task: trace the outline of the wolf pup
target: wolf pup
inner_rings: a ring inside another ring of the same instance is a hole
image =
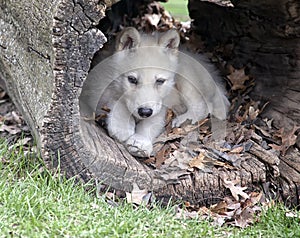
[[[115,138],[124,144],[130,153],[136,156],[145,157],[150,156],[153,149],[153,140],[163,131],[165,124],[165,117],[167,108],[177,109],[178,114],[173,122],[173,126],[180,126],[185,120],[189,119],[194,123],[206,117],[209,113],[221,120],[225,119],[228,106],[229,103],[220,87],[215,83],[210,74],[197,60],[183,53],[178,50],[180,38],[176,30],[170,30],[164,33],[154,33],[150,35],[139,33],[135,28],[129,27],[122,31],[117,39],[116,48],[116,52],[112,57],[112,64],[115,65],[114,72],[110,72],[110,76],[100,76],[99,80],[106,80],[105,77],[111,77],[111,83],[106,87],[101,96],[100,101],[105,101],[110,110],[106,121],[108,131],[110,136]]]

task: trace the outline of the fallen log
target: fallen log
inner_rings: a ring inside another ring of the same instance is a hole
[[[89,71],[94,54],[106,43],[107,39],[99,29],[104,21],[100,21],[108,11],[114,1],[81,0],[59,0],[51,2],[32,0],[21,3],[10,0],[0,2],[0,78],[4,80],[9,94],[28,123],[40,149],[43,158],[50,167],[58,167],[68,177],[76,177],[79,181],[86,182],[94,180],[115,190],[131,192],[135,185],[140,189],[151,191],[159,198],[167,200],[171,197],[181,199],[200,204],[211,204],[222,199],[229,191],[224,185],[224,180],[236,180],[241,186],[256,187],[260,184],[282,184],[284,198],[288,193],[292,202],[297,196],[296,189],[299,185],[299,170],[291,165],[286,157],[283,164],[275,154],[272,159],[267,151],[260,150],[260,145],[253,141],[253,148],[241,155],[240,163],[229,166],[223,166],[228,163],[227,158],[208,148],[202,148],[204,153],[215,161],[222,160],[222,166],[211,166],[208,171],[195,169],[191,170],[181,169],[177,167],[152,168],[129,154],[122,145],[110,138],[105,131],[97,126],[93,120],[85,120],[80,116],[79,99],[82,87]],[[192,18],[196,12],[204,16],[202,5],[198,7],[190,0],[190,11]],[[295,59],[293,63],[299,66],[299,51],[294,51]],[[120,19],[121,13],[110,15],[110,19]],[[293,75],[299,76],[299,71],[288,68]],[[211,35],[217,43],[224,38]],[[223,14],[222,10],[213,5],[212,9],[217,8],[218,14]],[[295,42],[300,40],[294,37],[291,41],[296,48]],[[250,48],[246,54],[250,58],[251,53]],[[294,28],[295,33],[299,34],[299,28]],[[249,7],[261,4],[253,2]],[[291,20],[296,19],[293,12]],[[204,15],[208,20],[210,16]]]

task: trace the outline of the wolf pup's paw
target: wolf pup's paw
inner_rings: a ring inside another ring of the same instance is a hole
[[[130,126],[130,125],[126,127],[125,125],[123,128],[118,126],[113,126],[110,124],[108,124],[108,132],[111,137],[115,138],[121,142],[123,142],[122,143],[126,141],[134,134],[135,126],[136,125]]]
[[[133,134],[126,142],[126,146],[129,152],[133,155],[139,157],[148,157],[150,156],[152,151],[153,151],[153,146],[151,141],[147,138],[143,136],[137,134]]]

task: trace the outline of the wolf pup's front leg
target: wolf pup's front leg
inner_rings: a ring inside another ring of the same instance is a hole
[[[119,101],[111,103],[111,107],[110,105],[111,110],[108,116],[107,121],[107,128],[110,136],[117,139],[118,140],[123,143],[127,141],[135,132],[135,121],[131,114],[128,110],[127,107],[124,106],[124,102],[123,102],[119,100]]]
[[[153,140],[162,132],[165,125],[165,118],[166,110],[164,107],[158,114],[152,117],[150,117],[140,121],[136,126],[136,133],[129,138],[126,143],[126,146],[129,152],[134,155],[140,157],[149,157],[151,154],[153,150]]]

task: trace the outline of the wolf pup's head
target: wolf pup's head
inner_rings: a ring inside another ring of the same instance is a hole
[[[120,100],[124,100],[127,107],[134,117],[138,119],[144,119],[155,115],[159,113],[164,105],[164,101],[171,91],[175,84],[174,79],[177,63],[177,53],[180,40],[178,33],[174,30],[170,30],[165,33],[154,33],[151,35],[141,34],[134,28],[130,27],[125,29],[119,36],[116,46],[116,50],[118,51],[117,62],[120,68],[119,74],[116,80],[117,86],[122,93]]]

